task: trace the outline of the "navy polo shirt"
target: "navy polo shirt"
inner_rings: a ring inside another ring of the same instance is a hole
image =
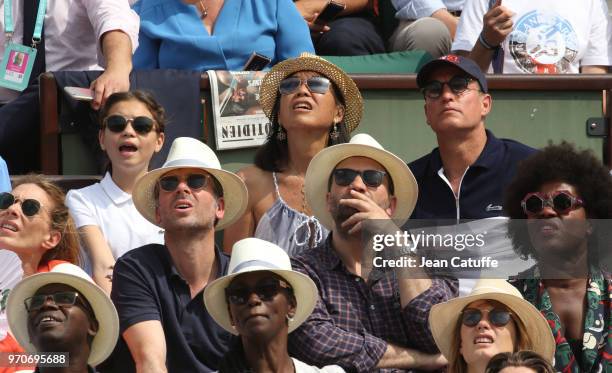
[[[229,347],[232,335],[220,327],[211,317],[204,306],[202,290],[192,300],[188,284],[181,276],[174,265],[165,245],[151,244],[129,251],[117,260],[113,273],[113,283],[111,297],[118,311],[121,333],[134,324],[145,321],[154,320],[160,321],[164,330],[167,352],[166,363],[169,372],[207,372],[216,370],[221,359]],[[226,275],[230,257],[215,248],[215,254],[218,261],[218,276]],[[121,371],[126,373],[125,367],[134,363],[114,361],[115,366],[122,366]],[[126,353],[120,353],[117,358],[125,359]]]
[[[458,198],[456,198],[450,186],[443,177],[443,166],[438,147],[434,149],[431,153],[410,163],[409,166],[417,181],[419,188],[419,195],[415,209],[411,215],[411,219],[480,219],[494,217],[503,215],[503,204],[504,190],[513,178],[516,171],[517,163],[535,152],[536,150],[513,140],[505,139],[497,139],[490,131],[486,129],[487,141],[485,147],[475,163],[469,167],[461,182]]]

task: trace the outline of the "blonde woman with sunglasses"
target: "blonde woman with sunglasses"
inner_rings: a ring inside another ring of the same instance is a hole
[[[52,270],[56,265],[64,263],[79,264],[79,257],[78,238],[73,221],[64,202],[64,193],[58,186],[40,175],[26,175],[17,181],[12,192],[0,193],[0,247],[11,251],[17,255],[21,261],[23,277],[27,277],[35,274]],[[23,352],[22,348],[16,341],[11,334],[3,332],[4,337],[0,341],[0,354],[12,352]],[[15,372],[21,368],[15,366],[9,367],[0,365],[0,373]],[[4,290],[0,296],[0,313],[6,302],[9,292]]]
[[[90,271],[95,282],[110,295],[112,281],[112,270],[116,259],[129,250],[151,243],[163,243],[163,231],[142,217],[134,206],[131,194],[136,181],[147,172],[153,155],[161,150],[164,140],[165,121],[164,110],[149,93],[138,91],[112,94],[100,112],[101,126],[99,132],[99,144],[108,157],[109,163],[108,171],[100,182],[84,188],[70,191],[67,196],[67,202],[80,234],[83,250],[89,257]]]

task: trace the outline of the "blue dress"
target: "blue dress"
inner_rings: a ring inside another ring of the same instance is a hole
[[[314,53],[311,37],[306,23],[291,0],[226,0],[215,22],[212,35],[210,35],[200,18],[194,5],[188,5],[179,0],[140,0],[133,5],[133,9],[139,14],[141,21],[138,46],[133,58],[134,69],[152,69],[221,70],[240,70],[254,51],[273,59],[270,66],[289,58],[297,57],[303,52]]]

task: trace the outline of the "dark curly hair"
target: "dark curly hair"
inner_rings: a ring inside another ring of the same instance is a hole
[[[612,178],[608,170],[590,150],[578,150],[571,144],[565,141],[557,145],[550,144],[539,152],[522,161],[518,166],[516,176],[506,190],[504,202],[504,209],[507,216],[511,218],[508,229],[508,234],[512,241],[515,252],[525,259],[534,254],[525,222],[526,216],[521,206],[521,201],[527,193],[536,191],[544,184],[550,182],[563,182],[573,185],[583,201],[583,206],[589,219],[608,219],[612,217]],[[592,237],[598,237],[598,240],[589,240],[589,254],[591,260],[596,253],[593,246],[596,241],[604,242],[597,233],[595,225]]]
[[[265,143],[256,151],[254,162],[256,166],[263,170],[271,172],[282,172],[286,168],[288,159],[288,145],[287,141],[279,141],[276,136],[281,127],[278,121],[278,115],[280,108],[280,99],[281,95],[277,95],[270,120],[271,122],[271,128]],[[349,142],[350,137],[343,119],[337,126],[339,134],[338,138],[334,140],[329,136],[327,146]],[[331,84],[333,95],[337,102],[346,108],[344,97],[333,82]],[[330,134],[334,127],[330,123]]]

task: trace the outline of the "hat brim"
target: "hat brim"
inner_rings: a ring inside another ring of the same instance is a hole
[[[119,336],[119,322],[117,312],[111,300],[99,287],[85,279],[74,275],[56,272],[46,272],[32,275],[24,279],[11,290],[7,302],[7,317],[11,332],[19,344],[29,353],[36,353],[36,348],[30,341],[27,325],[28,321],[28,314],[24,305],[24,300],[34,295],[38,289],[48,284],[56,283],[65,284],[74,288],[84,296],[90,304],[99,323],[98,333],[94,336],[88,360],[89,365],[96,366],[105,360],[113,351]],[[63,265],[59,264],[56,268]]]
[[[240,177],[230,172],[220,169],[205,167],[195,164],[184,163],[180,165],[158,168],[147,173],[138,180],[134,188],[132,196],[135,207],[146,219],[155,225],[160,226],[156,218],[155,187],[159,178],[166,173],[177,169],[192,168],[204,170],[215,178],[222,187],[225,204],[223,218],[219,220],[215,227],[217,231],[223,229],[237,220],[242,216],[246,209],[248,201],[248,193],[246,187]]]
[[[290,283],[297,302],[296,311],[292,321],[288,324],[288,333],[290,333],[298,327],[307,319],[314,309],[318,295],[317,287],[309,277],[301,273],[290,270],[282,270],[253,266],[247,270],[222,277],[212,282],[206,287],[203,295],[205,306],[212,318],[225,330],[235,335],[239,334],[232,326],[229,314],[227,302],[225,296],[225,290],[234,278],[241,274],[259,271],[267,271],[272,272],[280,276]]]
[[[363,100],[359,90],[354,81],[341,69],[327,60],[313,55],[314,56],[302,56],[295,58],[286,60],[277,64],[267,73],[262,81],[260,89],[260,102],[262,109],[268,118],[272,118],[275,103],[279,94],[279,86],[281,81],[294,73],[301,71],[313,71],[321,74],[331,80],[335,85],[343,96],[345,103],[344,118],[344,122],[349,133],[356,129],[361,121],[363,114]]]
[[[305,195],[315,217],[329,230],[333,230],[335,224],[331,214],[327,208],[327,201],[328,181],[334,168],[342,161],[348,158],[356,156],[370,158],[381,164],[387,171],[393,181],[394,189],[394,195],[397,199],[396,208],[391,218],[399,225],[403,225],[410,216],[416,205],[418,194],[418,186],[414,176],[404,161],[388,151],[364,144],[345,143],[336,145],[326,148],[320,152],[311,160],[305,176]]]
[[[529,302],[511,294],[495,292],[490,292],[451,299],[452,300],[434,305],[431,309],[429,317],[429,326],[437,346],[446,358],[450,358],[455,340],[454,332],[460,316],[464,308],[471,303],[478,300],[492,300],[497,301],[507,306],[515,316],[521,320],[532,342],[534,351],[552,362],[556,346],[549,324],[540,312]]]

